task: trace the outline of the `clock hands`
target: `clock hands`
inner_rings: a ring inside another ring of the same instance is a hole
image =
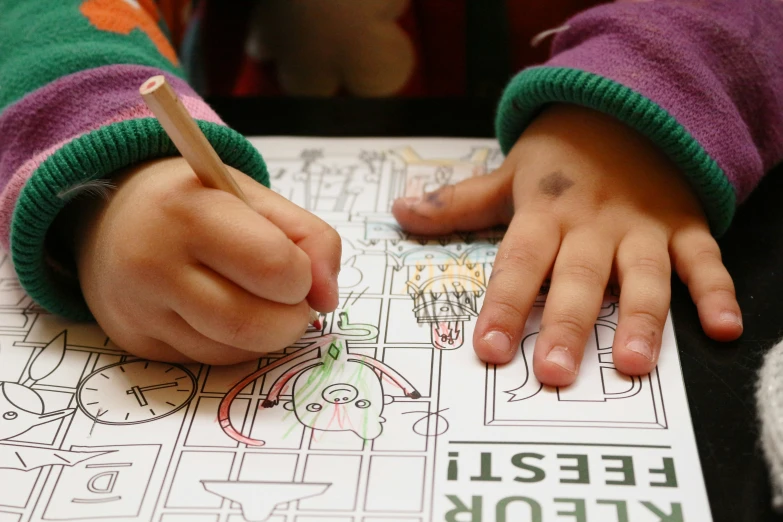
[[[168,383],[156,385],[153,385],[139,388],[142,392],[147,391],[149,391],[157,389],[162,389],[172,387],[177,387],[179,383],[175,382],[172,382]]]
[[[126,394],[135,396],[140,406],[147,406],[148,403],[144,395],[144,392],[160,389],[175,387],[179,386],[177,382],[169,382],[169,383],[147,386],[143,387],[135,386],[128,390],[126,390]]]
[[[187,368],[177,365],[141,360],[129,360],[108,365],[94,371],[79,383],[77,390],[77,401],[80,409],[97,424],[118,425],[138,424],[153,421],[172,414],[187,406],[196,394],[198,380]]]

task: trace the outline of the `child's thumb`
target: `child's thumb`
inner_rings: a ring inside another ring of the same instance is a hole
[[[341,239],[335,229],[323,223],[320,227],[315,227],[312,233],[298,240],[297,245],[310,257],[312,274],[312,285],[307,300],[311,307],[320,312],[327,313],[333,311],[338,305],[338,290],[337,276],[340,271],[341,251]]]
[[[454,185],[446,185],[433,192],[427,193],[420,197],[410,197],[397,199],[393,204],[392,213],[404,229],[415,234],[446,234],[455,231],[477,230],[509,222],[513,214],[512,191],[513,170],[503,167],[490,174],[467,179]]]

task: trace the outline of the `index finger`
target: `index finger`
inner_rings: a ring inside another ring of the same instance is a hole
[[[481,311],[478,318],[474,335],[474,347],[479,358],[488,363],[501,364],[509,362],[517,351],[526,321],[544,280],[552,265],[560,244],[560,230],[554,218],[544,215],[519,212],[514,216],[498,251]]]
[[[294,305],[303,301],[311,289],[311,264],[306,253],[293,242],[274,224],[235,197],[220,192],[200,190],[189,198],[187,211],[188,249],[190,256],[254,295],[275,302]]]
[[[339,234],[326,222],[272,190],[261,185],[248,176],[234,169],[229,169],[244,192],[254,210],[275,225],[310,258],[312,284],[307,299],[311,306],[321,312],[331,312],[338,306],[338,289],[337,278],[340,268],[342,246]]]

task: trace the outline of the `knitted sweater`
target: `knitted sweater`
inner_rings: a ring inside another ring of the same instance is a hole
[[[21,284],[38,303],[52,311],[74,319],[92,318],[76,284],[52,268],[45,251],[48,227],[67,202],[67,189],[141,161],[177,152],[138,95],[137,88],[147,77],[161,73],[167,76],[225,163],[244,171],[262,183],[268,183],[264,162],[258,152],[241,136],[227,127],[187,83],[161,14],[152,0],[0,0],[0,177],[0,245],[10,250]],[[572,102],[610,113],[645,134],[677,162],[701,198],[715,234],[721,234],[730,224],[736,205],[750,193],[763,175],[783,158],[783,35],[783,4],[778,0],[724,0],[701,3],[685,1],[619,2],[595,7],[574,16],[554,41],[550,59],[542,65],[525,68],[507,84],[497,112],[496,127],[501,147],[506,153],[541,107],[553,102]],[[355,18],[339,17],[350,3],[333,1],[327,11],[315,9],[316,1],[301,10],[288,7],[302,2],[266,0],[254,16],[264,35],[265,54],[275,57],[291,88],[318,83],[325,73],[306,56],[330,45],[322,38],[316,46],[307,43],[313,16],[323,24],[348,24],[367,45],[358,46],[349,38],[350,47],[366,51],[357,59],[345,51],[342,72],[324,83],[372,93],[390,83],[400,93],[410,88],[412,76],[433,77],[426,69],[435,51],[423,36],[414,47],[404,45],[410,30],[392,30],[407,15],[409,27],[411,5],[403,1],[376,2],[378,9],[358,9]],[[501,23],[507,13],[512,21],[493,32],[512,35],[500,40],[519,44],[519,8],[503,14],[500,1],[488,0],[481,4],[489,13],[477,15],[473,4],[450,1],[439,30],[455,17],[454,5],[462,5],[462,22],[470,5],[483,24]],[[206,41],[190,35],[176,0],[160,1],[190,49],[203,48]],[[423,34],[443,3],[429,1],[426,14],[419,9],[418,34]],[[366,72],[368,56],[382,62],[375,78],[353,72],[350,61],[358,59]],[[200,2],[192,10],[196,29],[203,26],[209,2]],[[401,56],[414,49],[420,60],[372,52],[373,41],[377,48],[396,48]],[[269,29],[276,26],[309,30],[286,39]],[[391,65],[413,71],[407,77],[384,72]],[[504,69],[485,65],[479,72],[488,77]],[[467,43],[490,40],[487,31]],[[491,44],[482,57],[493,58]],[[292,45],[305,51],[292,54]],[[431,66],[446,75],[442,66]]]
[[[0,0],[0,245],[10,252],[21,284],[38,303],[53,312],[79,321],[92,318],[76,283],[55,269],[46,252],[47,231],[68,201],[69,189],[91,180],[109,177],[123,167],[177,152],[138,94],[138,86],[151,75],[165,74],[224,162],[268,185],[268,177],[262,157],[245,138],[228,128],[187,82],[175,48],[180,44],[192,78],[217,92],[386,95],[489,93],[510,64],[521,69],[504,88],[496,116],[497,139],[506,153],[533,118],[547,104],[562,102],[584,105],[612,115],[648,137],[677,163],[700,197],[714,233],[720,236],[730,224],[736,208],[783,157],[783,0],[690,0],[616,1],[575,13],[597,1],[553,0],[545,10],[522,2],[446,0],[368,2],[352,16],[353,1],[331,0],[325,11],[322,3],[265,0],[254,10],[249,0],[227,2],[151,0]],[[525,43],[545,14],[558,11],[552,6],[575,8],[553,42],[548,59],[534,66],[538,55]],[[224,34],[220,46],[209,46],[217,27],[207,15],[220,7],[246,11],[253,24]],[[780,428],[768,428],[766,445],[773,462],[778,498],[783,494]],[[210,77],[227,78],[215,64],[235,64],[229,85],[210,82]],[[230,42],[239,42],[245,51],[237,59],[222,55]],[[169,33],[162,15],[167,13],[173,33]],[[778,407],[762,410],[780,416]],[[345,31],[333,29],[342,19]]]

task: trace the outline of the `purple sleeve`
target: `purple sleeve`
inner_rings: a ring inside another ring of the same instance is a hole
[[[678,164],[701,198],[715,234],[721,235],[731,222],[736,205],[742,202],[770,169],[783,160],[783,0],[714,0],[699,2],[689,0],[621,1],[591,9],[575,16],[553,42],[552,57],[545,65],[524,70],[509,84],[500,105],[497,122],[498,136],[505,151],[511,147],[527,124],[545,104],[559,102],[576,103],[610,113],[648,136]]]
[[[38,0],[32,1],[0,0],[0,248],[9,252],[22,287],[42,308],[78,322],[94,319],[75,276],[69,252],[53,240],[52,226],[66,205],[78,205],[83,187],[97,180],[110,178],[129,166],[162,157],[177,155],[178,151],[139,95],[139,86],[152,76],[164,73],[223,162],[268,185],[268,174],[262,157],[249,141],[226,125],[186,82],[179,62],[160,25],[161,19],[151,2],[86,0]]]

